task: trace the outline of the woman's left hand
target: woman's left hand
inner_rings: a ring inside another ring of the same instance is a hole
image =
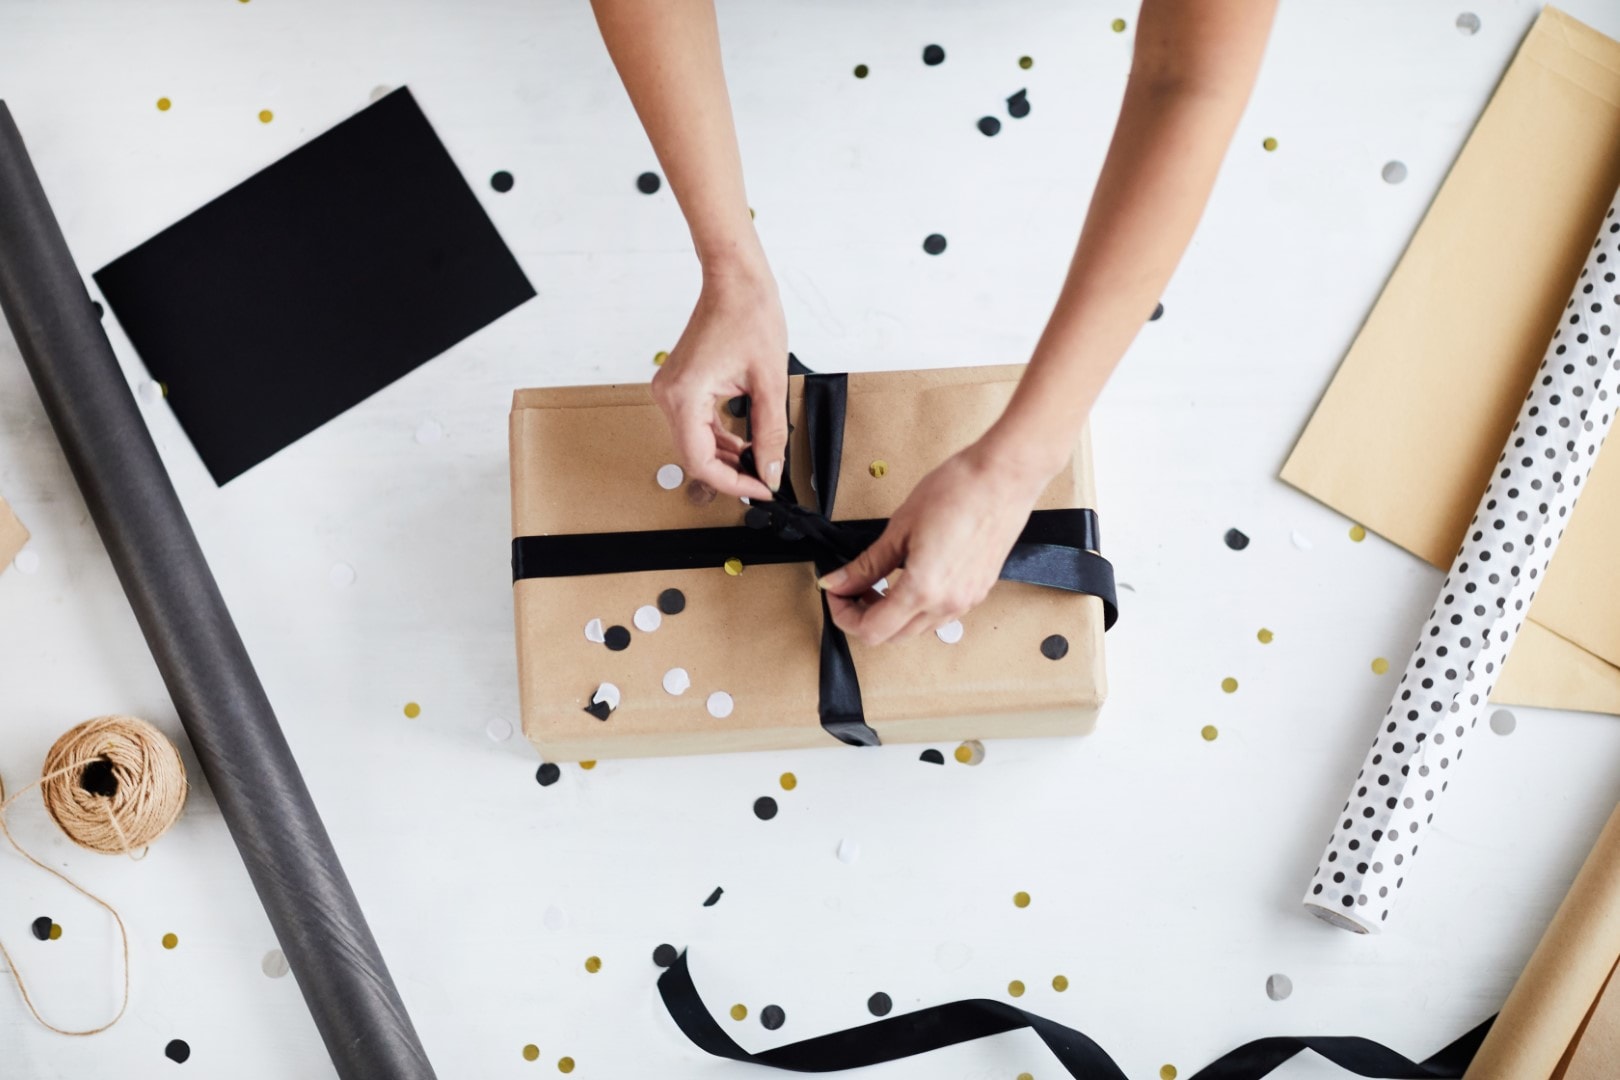
[[[834,624],[868,646],[912,636],[960,618],[984,599],[996,581],[1005,560],[1052,473],[1001,458],[983,440],[949,458],[919,482],[874,543],[851,562],[825,576],[820,583],[827,592]],[[874,584],[904,567],[881,597],[873,591]]]

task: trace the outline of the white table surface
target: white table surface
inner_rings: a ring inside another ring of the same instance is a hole
[[[1361,1033],[1423,1057],[1498,1008],[1620,791],[1620,720],[1523,709],[1509,737],[1480,728],[1385,934],[1361,939],[1311,919],[1299,899],[1440,575],[1279,482],[1277,470],[1536,12],[1532,2],[1472,0],[1480,33],[1457,32],[1458,4],[1284,2],[1261,79],[1195,243],[1094,416],[1104,540],[1127,590],[1108,648],[1112,696],[1096,735],[1073,741],[990,741],[980,766],[919,764],[917,746],[603,763],[540,788],[530,747],[485,731],[517,720],[507,547],[506,409],[515,386],[644,379],[680,330],[698,279],[671,194],[639,195],[634,178],[656,164],[581,2],[0,1],[0,82],[87,280],[91,271],[365,104],[375,87],[410,86],[536,286],[540,296],[223,489],[214,487],[161,398],[142,406],[429,1053],[444,1078],[550,1076],[567,1054],[583,1078],[758,1076],[692,1049],[661,1011],[650,953],[661,941],[690,946],[697,983],[717,1014],[742,1001],[752,1013],[726,1029],[754,1050],[866,1021],[868,996],[887,991],[898,1010],[1029,985],[1019,1004],[1093,1035],[1133,1078],[1194,1069],[1247,1038],[1280,1033]],[[722,32],[758,225],[782,283],[794,351],[818,368],[864,370],[1024,361],[1052,300],[1104,150],[1130,60],[1132,7],[1070,1],[861,3],[723,3]],[[23,841],[118,906],[132,930],[130,1014],[106,1035],[70,1040],[39,1029],[0,978],[0,1076],[315,1078],[332,1070],[293,980],[260,972],[274,938],[187,746],[195,789],[184,817],[141,864],[80,852],[27,800],[11,816]],[[0,488],[32,531],[37,567],[0,574],[0,771],[14,785],[36,775],[49,743],[86,716],[136,712],[180,737],[178,722],[9,336],[0,334]],[[0,852],[0,933],[59,1024],[97,1024],[116,1005],[116,953],[106,916],[18,859]],[[1017,1032],[871,1071],[899,1078],[1051,1078],[1059,1071],[1032,1035]],[[1620,9],[1605,0],[1569,0],[1573,14],[1620,36]],[[110,316],[106,326],[133,388],[146,373]],[[65,928],[60,942],[34,941],[28,923],[46,913]],[[1002,99],[1027,86],[1032,115],[1009,120]],[[1301,1058],[1276,1076],[1340,1075]],[[749,808],[769,792],[783,811],[766,824]],[[772,1033],[756,1017],[774,1002],[788,1021]],[[193,1048],[183,1067],[162,1054],[172,1037]],[[1271,973],[1292,979],[1290,998],[1267,998]],[[1234,525],[1253,538],[1241,553],[1221,541]],[[973,126],[986,113],[1005,121],[994,140]],[[1388,160],[1408,165],[1404,184],[1380,179]],[[950,239],[942,257],[920,250],[932,231]],[[929,42],[948,49],[939,68],[919,62]],[[486,180],[504,168],[517,184],[502,196]]]

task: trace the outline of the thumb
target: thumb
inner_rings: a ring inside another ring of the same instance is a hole
[[[788,435],[788,425],[786,413],[787,381],[786,371],[773,366],[756,369],[751,388],[752,449],[760,478],[774,494],[780,487]]]
[[[903,539],[891,524],[872,544],[844,566],[831,572],[819,580],[818,585],[829,592],[843,596],[861,596],[880,580],[900,566],[903,550]]]

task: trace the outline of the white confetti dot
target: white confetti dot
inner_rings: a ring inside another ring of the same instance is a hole
[[[947,942],[937,946],[935,954],[936,963],[943,969],[948,971],[957,970],[965,966],[972,958],[972,950],[968,945],[958,942]]]
[[[1505,736],[1510,734],[1516,729],[1516,718],[1513,713],[1507,710],[1498,710],[1490,717],[1489,726],[1494,733]]]
[[[17,554],[13,561],[17,570],[25,574],[33,574],[38,570],[40,562],[39,557],[34,551],[26,549]]]
[[[1281,1001],[1287,999],[1291,994],[1293,989],[1291,979],[1285,974],[1278,973],[1268,976],[1265,986],[1267,997],[1274,1001]]]
[[[1384,165],[1380,175],[1385,182],[1393,185],[1402,183],[1408,175],[1408,170],[1404,163],[1398,160],[1391,160]]]
[[[332,586],[338,588],[345,588],[353,584],[356,579],[356,572],[352,566],[344,562],[336,562],[329,568],[329,581]]]
[[[369,97],[370,102],[375,102],[386,96],[392,92],[392,88],[386,85],[378,85],[371,90]]]
[[[621,701],[621,691],[616,685],[609,682],[605,682],[599,685],[592,698],[592,704],[606,703],[611,711],[618,709]]]
[[[422,422],[415,431],[415,438],[418,443],[425,445],[439,442],[443,435],[443,428],[437,420],[429,419]]]
[[[287,960],[280,949],[271,949],[263,957],[261,963],[261,969],[266,976],[272,978],[281,978],[287,975],[290,970]]]
[[[647,632],[652,632],[657,630],[661,624],[662,616],[658,608],[653,605],[644,605],[636,609],[633,618],[633,623],[640,630]]]
[[[676,667],[668,670],[664,675],[662,681],[663,688],[672,695],[679,695],[685,692],[691,685],[690,676],[684,668]]]
[[[936,628],[935,633],[939,640],[947,644],[956,644],[961,640],[964,632],[963,625],[960,620],[953,619]]]
[[[847,838],[843,838],[839,842],[836,853],[839,860],[847,864],[853,864],[860,858],[861,848],[858,842],[853,841]]]
[[[674,490],[682,486],[684,479],[684,473],[679,465],[671,463],[662,466],[657,470],[656,479],[659,486],[665,490]]]
[[[584,635],[588,641],[601,644],[605,642],[605,633],[601,618],[592,618],[585,624]]]
[[[550,930],[557,931],[567,927],[569,920],[565,912],[559,907],[553,905],[547,907],[543,914],[543,925]]]
[[[1463,12],[1458,15],[1455,22],[1456,30],[1465,36],[1471,36],[1477,33],[1481,27],[1481,20],[1477,14],[1470,12]]]
[[[162,385],[154,380],[145,380],[138,385],[138,393],[142,401],[148,404],[156,404],[163,399]]]
[[[1303,551],[1307,551],[1312,550],[1313,546],[1312,542],[1303,534],[1296,530],[1291,532],[1291,540],[1296,549]]]
[[[887,578],[885,577],[880,579],[872,585],[871,591],[881,596],[886,594],[890,586]]]
[[[486,725],[486,734],[493,741],[500,742],[510,738],[514,730],[510,722],[502,718],[491,718]]]
[[[715,718],[726,718],[732,713],[734,706],[734,701],[731,695],[724,691],[715,691],[708,696],[706,704],[708,713]]]

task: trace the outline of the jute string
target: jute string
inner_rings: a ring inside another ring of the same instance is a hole
[[[143,859],[147,847],[170,828],[181,812],[188,788],[183,763],[175,746],[155,726],[134,717],[107,716],[87,721],[69,730],[49,749],[41,777],[7,797],[0,778],[0,832],[19,855],[109,912],[118,927],[122,951],[122,1000],[116,1015],[102,1026],[84,1030],[67,1030],[49,1023],[38,1011],[12,955],[0,940],[0,954],[17,983],[24,1002],[35,1019],[49,1030],[68,1036],[91,1036],[115,1026],[127,1009],[129,994],[129,946],[126,925],[112,905],[24,849],[10,831],[5,811],[32,788],[39,788],[48,813],[74,842],[92,851]]]

